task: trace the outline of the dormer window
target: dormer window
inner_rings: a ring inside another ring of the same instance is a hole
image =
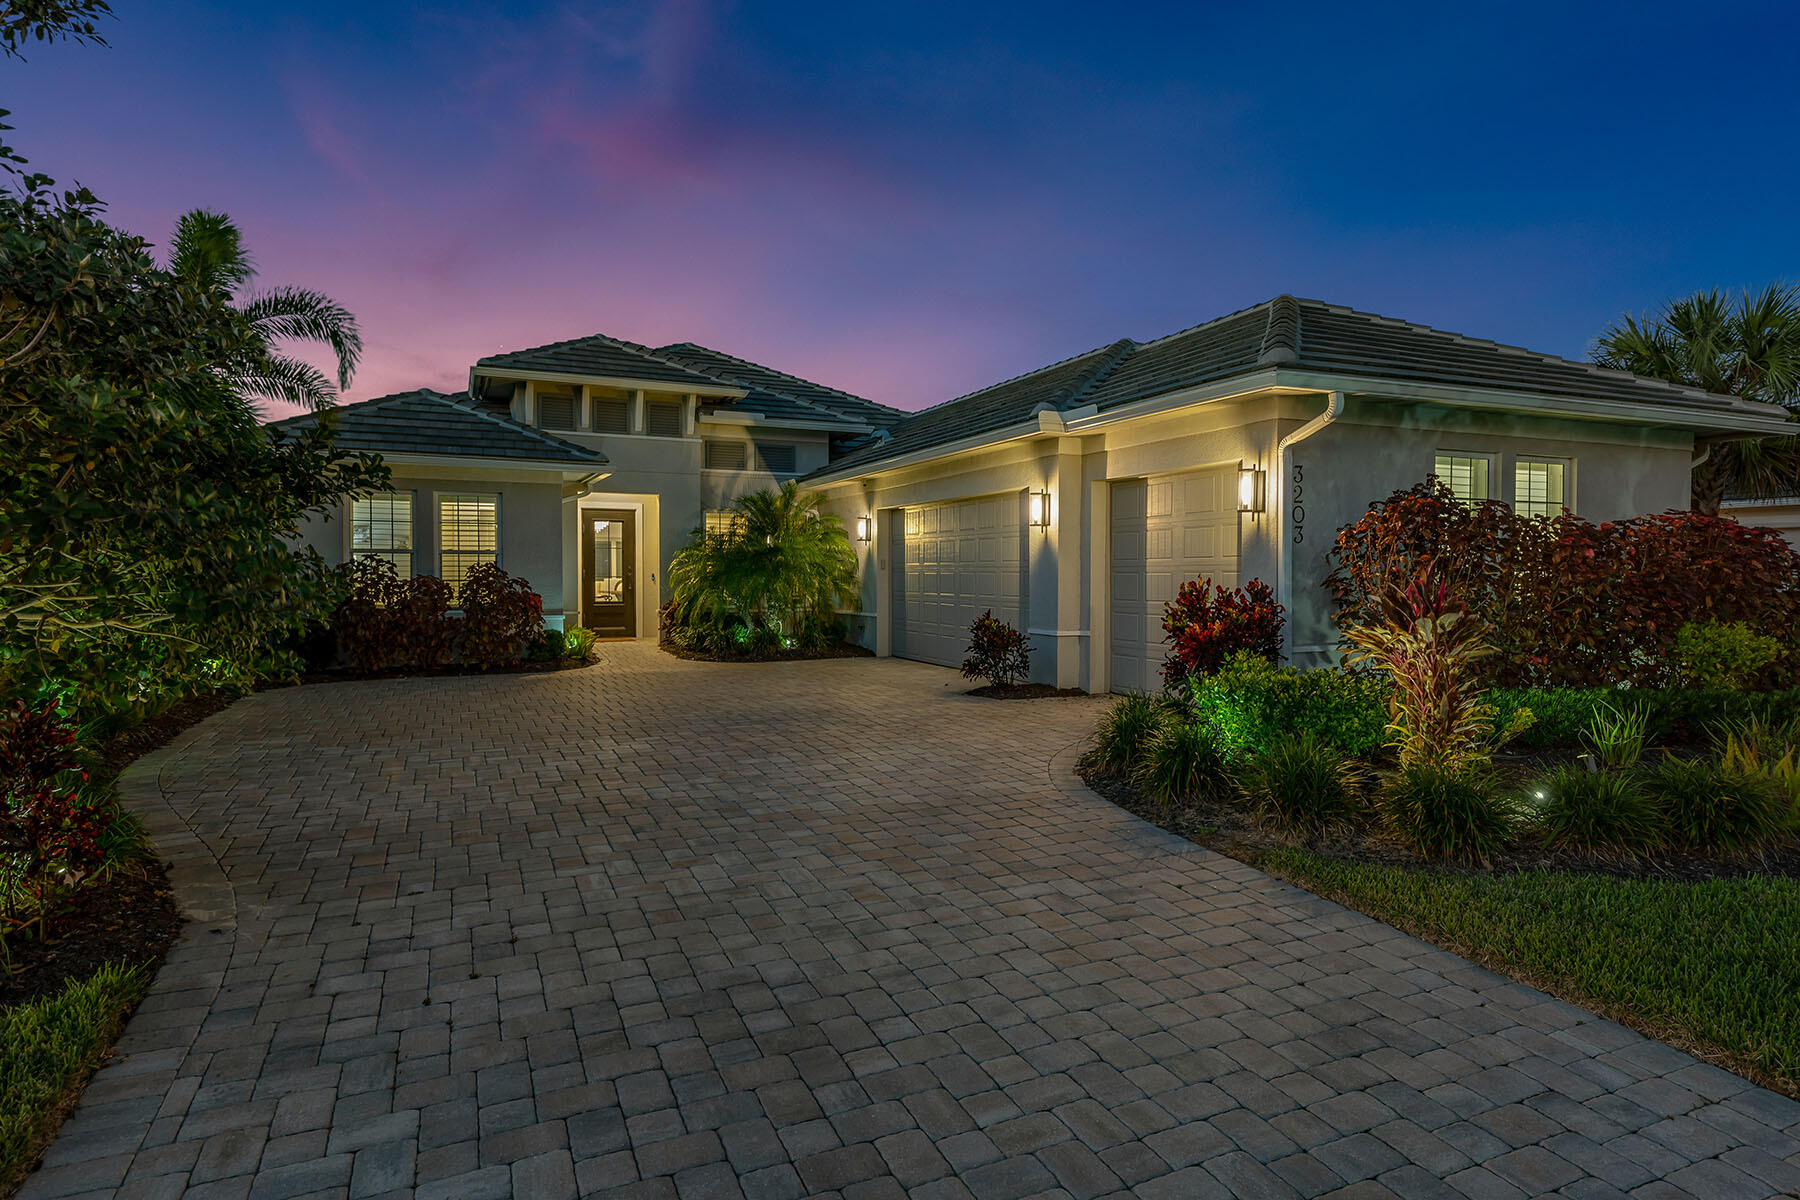
[[[538,423],[543,429],[567,431],[576,430],[578,422],[579,400],[574,388],[538,385],[536,392]]]
[[[647,399],[645,407],[645,432],[648,436],[674,438],[684,436],[684,401],[679,399]]]
[[[792,444],[771,444],[759,443],[757,447],[759,458],[765,470],[775,475],[790,475],[796,472],[796,447]]]

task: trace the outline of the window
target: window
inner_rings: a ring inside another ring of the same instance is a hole
[[[631,400],[626,397],[601,396],[596,395],[591,398],[591,418],[593,431],[603,433],[629,433]]]
[[[720,535],[735,532],[741,527],[741,515],[733,510],[707,510],[704,515],[704,532],[709,535]]]
[[[437,496],[439,538],[440,576],[458,591],[468,570],[479,563],[498,563],[498,518],[499,496],[492,494],[442,493]]]
[[[1569,502],[1566,486],[1567,462],[1560,460],[1536,460],[1520,459],[1515,462],[1514,483],[1514,506],[1521,515],[1557,517]]]
[[[651,400],[646,402],[645,431],[647,435],[659,437],[679,437],[683,435],[683,418],[684,400]]]
[[[704,444],[704,468],[711,470],[743,471],[747,464],[747,446],[741,442],[707,439]]]
[[[1490,475],[1493,462],[1489,456],[1439,452],[1435,458],[1434,475],[1447,486],[1459,500],[1480,501],[1492,498]]]
[[[539,425],[545,429],[560,430],[574,430],[577,426],[578,398],[572,389],[550,388],[540,386],[536,392]]]
[[[791,444],[758,444],[758,455],[765,469],[774,474],[794,474],[796,461],[795,446]]]
[[[386,492],[354,500],[352,511],[352,558],[380,557],[392,563],[403,578],[413,574],[413,494],[409,492]]]

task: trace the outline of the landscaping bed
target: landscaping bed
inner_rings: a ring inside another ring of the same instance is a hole
[[[746,650],[741,653],[721,654],[679,646],[667,640],[659,641],[659,649],[674,657],[688,661],[730,663],[761,663],[873,657],[873,652],[864,647],[848,643],[810,648],[795,647]]]
[[[964,694],[975,697],[1004,700],[1028,700],[1087,696],[1087,692],[1079,688],[1059,688],[1053,685],[1037,683],[1012,683],[1008,684],[988,684],[969,690]]]

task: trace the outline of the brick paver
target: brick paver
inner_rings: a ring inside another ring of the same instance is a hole
[[[24,1195],[561,1197],[575,1195],[769,1197],[1265,1196],[1778,1195],[1800,1186],[1800,1105],[1142,823],[1084,790],[1069,767],[1102,702],[969,700],[950,671],[890,660],[735,666],[682,663],[640,645],[615,644],[594,669],[556,674],[343,684],[267,692],[241,702],[140,765],[125,791],[152,826],[195,921]]]

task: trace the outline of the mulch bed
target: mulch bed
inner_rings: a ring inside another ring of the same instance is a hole
[[[1000,700],[1027,700],[1051,698],[1087,696],[1087,692],[1079,688],[1058,688],[1053,685],[1037,683],[1027,683],[1002,686],[989,684],[967,691],[965,695]]]
[[[1697,852],[1664,853],[1653,859],[1592,855],[1550,850],[1526,842],[1516,843],[1484,868],[1426,858],[1373,828],[1350,827],[1324,833],[1305,847],[1319,854],[1343,861],[1447,873],[1482,871],[1497,873],[1543,870],[1689,882],[1748,876],[1782,876],[1800,878],[1800,841],[1792,840],[1758,858],[1720,858]],[[1113,803],[1164,829],[1240,861],[1254,862],[1259,852],[1287,847],[1293,844],[1262,826],[1249,811],[1237,804],[1201,803],[1170,812],[1142,795],[1127,778],[1098,770],[1084,761],[1077,770],[1088,786]]]
[[[847,644],[826,649],[803,650],[799,649],[782,649],[728,656],[720,656],[678,648],[668,641],[659,642],[659,649],[676,658],[689,661],[727,663],[759,663],[873,657],[873,652],[862,646]]]
[[[451,664],[435,667],[398,667],[367,670],[350,668],[306,672],[295,681],[268,681],[257,685],[257,690],[267,690],[289,686],[332,682],[532,673],[544,673],[588,668],[596,662],[592,659],[558,659],[542,661],[523,661],[514,664],[485,668]]]

